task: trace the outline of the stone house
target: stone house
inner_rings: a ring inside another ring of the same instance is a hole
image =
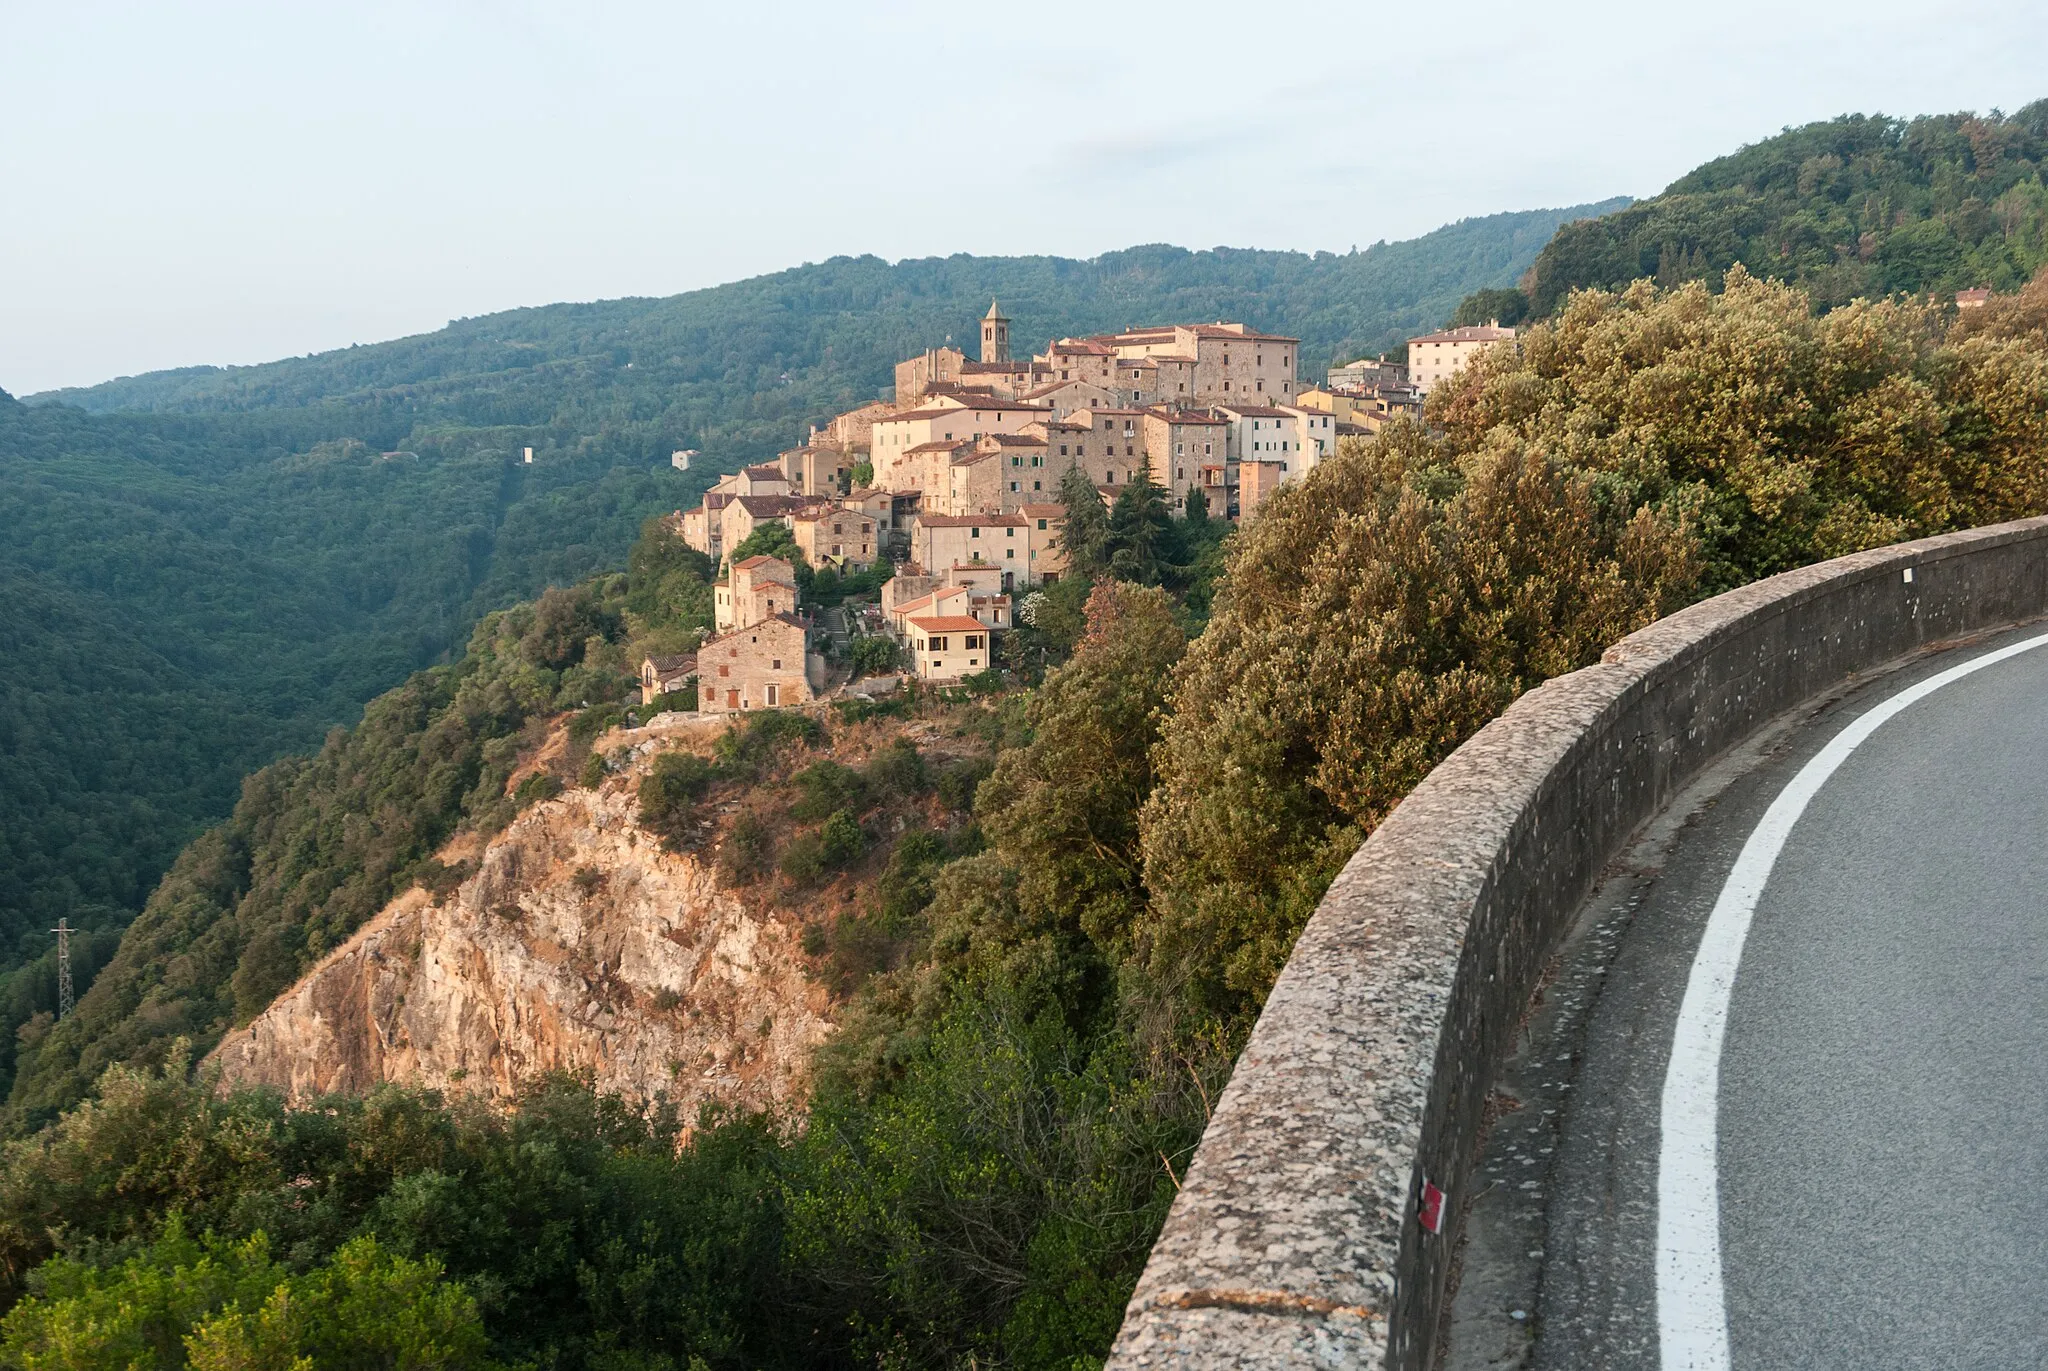
[[[857,509],[850,510],[840,503],[814,505],[791,516],[790,524],[795,542],[808,564],[815,568],[833,567],[852,572],[864,570],[880,556],[880,527],[875,517]]]
[[[913,521],[910,540],[912,561],[925,568],[977,563],[1000,569],[1005,590],[1029,583],[1031,562],[1027,520],[1022,513],[985,511],[959,515],[919,513]]]
[[[1049,407],[990,396],[931,395],[922,407],[890,416],[874,423],[872,458],[877,486],[892,490],[904,489],[895,474],[899,461],[912,450],[934,443],[972,442],[987,432],[1023,432],[1030,423],[1051,417]]]
[[[721,547],[725,553],[738,548],[755,529],[766,523],[776,522],[787,523],[788,517],[805,508],[807,503],[803,498],[789,495],[736,495],[726,502],[721,512]]]
[[[965,676],[989,669],[993,664],[991,630],[971,617],[956,615],[932,615],[909,618],[907,643],[918,679],[937,684],[956,682]]]
[[[717,632],[722,633],[760,621],[779,613],[794,613],[799,606],[794,568],[786,560],[766,555],[758,555],[744,559],[730,569],[729,575],[714,584],[714,621]]]
[[[791,487],[790,493],[810,497],[839,497],[849,490],[853,459],[842,447],[819,440],[814,428],[811,441],[800,447],[779,454],[778,463]]]
[[[733,713],[764,708],[779,708],[804,703],[816,698],[810,678],[806,626],[790,613],[778,613],[708,640],[698,650],[699,711],[707,713]]]
[[[1187,492],[1198,483],[1201,464],[1227,458],[1228,421],[1206,409],[1170,408],[1155,406],[1143,410],[1139,426],[1140,447],[1147,457],[1153,481],[1167,491],[1169,505],[1176,514],[1184,514]]]
[[[697,674],[697,654],[677,654],[673,655],[651,655],[644,658],[639,670],[639,682],[642,705],[650,704],[659,696],[683,689]]]

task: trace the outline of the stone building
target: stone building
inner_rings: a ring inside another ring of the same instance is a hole
[[[659,696],[683,689],[697,674],[697,654],[676,654],[672,655],[650,655],[644,658],[639,673],[641,705],[651,704]]]
[[[786,560],[766,555],[757,555],[743,560],[731,568],[728,577],[714,583],[714,622],[717,631],[722,633],[782,613],[793,613],[798,607],[798,594],[794,569]]]
[[[698,651],[699,711],[707,713],[731,713],[796,705],[816,698],[810,675],[806,626],[792,614],[779,613],[707,640]]]
[[[850,509],[840,502],[813,504],[789,517],[795,543],[809,566],[820,569],[830,567],[847,572],[863,571],[880,556],[882,530],[878,519],[857,507]]]

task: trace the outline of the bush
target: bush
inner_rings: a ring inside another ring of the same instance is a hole
[[[642,827],[662,838],[665,846],[673,847],[684,838],[697,800],[703,796],[713,776],[712,767],[703,759],[689,752],[669,752],[659,755],[638,788],[639,818]]]
[[[951,809],[964,811],[972,809],[976,792],[980,785],[994,770],[994,761],[986,759],[967,759],[950,764],[939,772],[936,788],[939,799]]]
[[[579,784],[586,789],[597,789],[609,775],[609,767],[603,754],[592,752],[585,760],[579,774]]]
[[[902,654],[898,644],[883,635],[857,637],[851,642],[849,654],[855,678],[888,674],[902,670]]]
[[[736,817],[720,851],[719,868],[722,879],[729,885],[745,884],[766,875],[773,865],[773,838],[767,823],[749,810]]]
[[[907,738],[899,736],[873,755],[862,772],[866,783],[878,796],[907,798],[922,793],[928,786],[925,764],[915,744]]]
[[[792,781],[799,792],[799,799],[789,808],[791,816],[801,822],[811,822],[827,817],[837,810],[862,807],[865,786],[861,775],[832,760],[820,760],[796,774]]]
[[[849,810],[842,809],[833,813],[816,833],[801,835],[790,842],[781,863],[783,874],[798,885],[811,885],[848,866],[860,856],[865,847],[866,840],[857,820]]]
[[[538,771],[524,778],[515,789],[513,799],[515,807],[522,812],[533,805],[558,796],[565,789],[559,778],[546,771]]]
[[[742,721],[737,721],[717,740],[716,751],[721,768],[738,779],[757,779],[765,767],[789,745],[813,746],[823,740],[822,726],[809,715],[793,711],[765,710],[747,714]]]

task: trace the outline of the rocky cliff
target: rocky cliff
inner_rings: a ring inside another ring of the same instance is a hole
[[[417,887],[403,894],[213,1054],[226,1082],[272,1084],[297,1101],[330,1091],[359,1092],[385,1080],[504,1096],[551,1069],[588,1075],[599,1089],[643,1102],[664,1094],[687,1109],[709,1099],[757,1108],[801,1101],[813,1050],[830,1032],[827,995],[806,975],[797,926],[785,915],[760,913],[718,886],[707,856],[666,851],[635,823],[639,766],[593,790],[574,790],[529,809],[478,853],[475,873],[441,901]]]

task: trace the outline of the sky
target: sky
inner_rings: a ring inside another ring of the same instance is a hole
[[[1092,254],[1144,242],[1334,251],[1413,236],[1465,216],[1653,193],[1698,163],[1797,124],[1846,112],[1901,114],[2016,108],[2048,95],[2048,7],[2038,1],[1644,4],[1412,3],[1027,3],[534,3],[0,0],[0,388],[17,395],[177,365],[248,363],[428,331],[454,318],[564,300],[671,294],[839,255]]]

